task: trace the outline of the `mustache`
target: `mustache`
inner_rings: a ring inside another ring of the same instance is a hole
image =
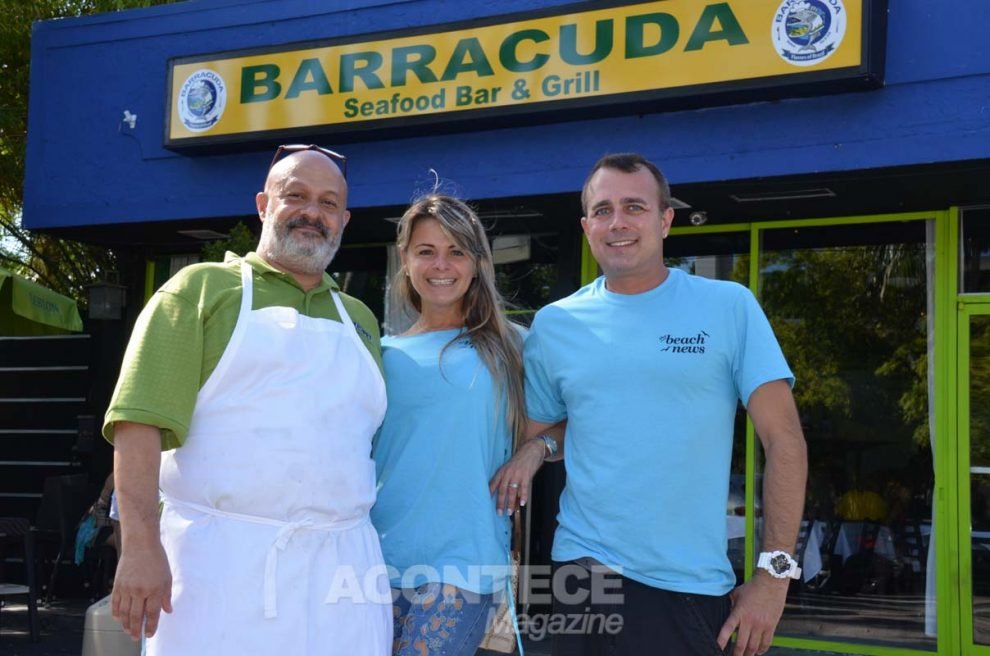
[[[317,229],[323,238],[329,238],[329,229],[321,223],[308,221],[307,219],[300,217],[296,217],[286,222],[287,229],[291,231],[291,230],[301,226]]]

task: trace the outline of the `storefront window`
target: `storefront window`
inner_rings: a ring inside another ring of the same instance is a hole
[[[932,267],[925,220],[806,228],[769,229],[763,232],[759,296],[797,380],[794,391],[808,445],[809,475],[806,505],[797,552],[804,570],[802,580],[792,583],[780,635],[934,649],[934,559],[927,554],[931,535],[933,473],[930,419],[930,360]]]
[[[555,293],[560,281],[559,257],[560,237],[557,233],[514,235],[494,238],[492,245],[496,266],[496,284],[506,303],[508,314],[512,320],[525,326],[529,326],[537,310],[556,299]]]
[[[670,267],[681,269],[690,274],[718,280],[730,280],[748,286],[749,270],[750,231],[711,234],[672,234],[664,244],[665,263]]]
[[[962,293],[990,293],[990,208],[962,209],[962,223],[960,239],[960,260],[961,278],[959,288]]]
[[[969,450],[970,470],[969,474],[971,515],[969,548],[971,560],[973,639],[975,644],[990,645],[990,315],[971,316],[969,334]]]
[[[370,308],[376,317],[382,317],[384,310],[384,298],[386,286],[386,246],[379,244],[358,244],[341,247],[328,270],[343,292],[357,298]]]

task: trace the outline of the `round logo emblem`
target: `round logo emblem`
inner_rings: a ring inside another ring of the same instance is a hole
[[[788,62],[797,66],[812,66],[828,58],[839,46],[844,36],[846,28],[846,12],[841,0],[783,0],[774,16],[772,30],[772,39],[779,55]]]
[[[184,126],[192,132],[202,132],[210,129],[218,122],[222,115],[226,104],[226,85],[222,77],[214,71],[207,69],[200,69],[191,74],[184,82],[177,99],[179,116]]]

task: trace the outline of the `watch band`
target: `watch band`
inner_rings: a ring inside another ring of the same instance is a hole
[[[555,439],[548,434],[544,433],[536,437],[542,440],[546,449],[544,457],[544,460],[556,456],[559,449],[558,445]]]
[[[758,558],[757,567],[766,571],[775,578],[782,579],[788,578],[793,579],[798,579],[801,574],[801,569],[794,558],[787,552],[780,550],[769,552],[764,552],[760,553]]]

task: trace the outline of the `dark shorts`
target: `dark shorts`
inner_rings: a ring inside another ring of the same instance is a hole
[[[729,653],[729,648],[723,651],[718,647],[717,637],[731,610],[729,595],[713,596],[668,591],[645,585],[583,559],[564,563],[554,563],[552,629],[546,633],[552,637],[553,656],[651,656],[657,654],[692,656],[715,656]]]

